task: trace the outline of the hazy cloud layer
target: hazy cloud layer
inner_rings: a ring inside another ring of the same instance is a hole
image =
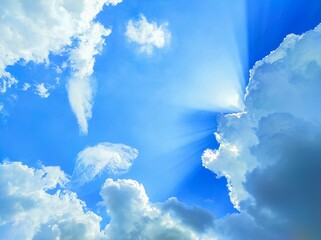
[[[72,178],[73,185],[80,186],[92,180],[99,174],[101,174],[105,171],[109,174],[115,175],[120,174],[126,173],[132,165],[133,160],[137,158],[138,154],[138,150],[134,148],[121,144],[104,143],[100,143],[95,146],[86,148],[78,154],[74,171]]]
[[[291,34],[286,37],[280,47],[262,60],[256,63],[252,70],[245,100],[245,109],[242,113],[225,115],[220,118],[216,137],[220,145],[219,150],[207,150],[202,157],[204,165],[219,175],[227,177],[232,202],[240,209],[241,213],[230,216],[217,222],[217,233],[221,239],[239,239],[240,234],[245,239],[317,239],[321,234],[317,220],[321,215],[318,206],[321,200],[321,191],[316,184],[321,181],[320,173],[321,167],[321,154],[320,150],[321,142],[321,111],[319,107],[321,84],[321,25],[300,36]]]
[[[125,34],[129,41],[139,45],[139,51],[143,53],[152,54],[154,48],[162,48],[169,43],[171,35],[167,27],[168,24],[166,23],[158,25],[156,22],[149,22],[144,15],[140,15],[140,19],[136,21],[134,20],[129,20],[126,27],[126,32]]]
[[[72,70],[69,83],[67,85],[69,99],[72,109],[76,116],[82,133],[86,134],[88,130],[88,126],[87,122],[91,117],[91,111],[93,102],[94,86],[91,78],[95,61],[95,55],[99,54],[105,42],[103,37],[109,35],[111,31],[105,28],[100,24],[93,20],[102,9],[104,5],[115,5],[121,2],[121,0],[79,0],[81,1],[69,0],[44,2],[34,1],[28,2],[21,0],[13,0],[2,3],[0,11],[1,20],[0,25],[0,31],[2,34],[0,41],[0,92],[5,94],[6,90],[19,82],[6,70],[7,66],[15,65],[18,61],[22,62],[49,63],[49,54],[69,56],[69,66]],[[45,89],[38,86],[38,91],[42,97],[48,97],[49,95],[43,91]]]

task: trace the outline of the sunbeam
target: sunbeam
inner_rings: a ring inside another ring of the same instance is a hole
[[[222,111],[236,111],[243,108],[243,98],[248,69],[247,29],[246,6],[246,1],[216,1],[211,3],[201,4],[194,11],[206,12],[203,8],[211,8],[211,13],[210,17],[199,14],[192,21],[197,24],[197,28],[191,29],[191,34],[182,47],[186,53],[182,63],[185,70],[180,78],[179,85],[173,83],[172,87],[177,89],[173,97],[175,103],[185,107],[203,110],[208,110],[217,112]],[[196,41],[200,45],[195,45]]]

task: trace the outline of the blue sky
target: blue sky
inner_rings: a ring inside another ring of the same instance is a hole
[[[173,196],[188,207],[199,206],[218,218],[238,212],[231,203],[226,178],[216,178],[218,171],[211,166],[202,167],[202,154],[207,149],[218,149],[219,145],[213,133],[217,131],[217,118],[223,114],[240,111],[244,108],[243,96],[249,80],[249,70],[261,59],[277,48],[288,33],[302,34],[321,23],[321,1],[281,0],[216,1],[206,0],[199,2],[187,1],[153,0],[125,0],[114,6],[105,6],[92,21],[112,30],[98,54],[93,55],[95,62],[92,73],[81,77],[94,92],[92,102],[92,118],[88,117],[88,134],[82,132],[77,121],[77,110],[70,106],[71,91],[68,87],[80,73],[81,69],[90,66],[90,61],[83,65],[67,55],[74,50],[49,51],[47,63],[30,58],[30,62],[24,55],[6,65],[5,70],[20,82],[0,95],[1,110],[0,145],[0,159],[8,161],[19,161],[30,167],[59,166],[67,175],[72,176],[80,151],[104,142],[127,145],[138,150],[138,155],[126,173],[116,174],[106,171],[99,172],[90,182],[78,187],[70,186],[66,189],[77,193],[80,199],[86,202],[90,210],[101,215],[101,187],[107,178],[118,179],[132,179],[142,184],[151,202],[163,202]],[[138,24],[142,17],[164,34],[164,43],[159,46],[154,42],[146,50],[142,50],[145,43],[139,44],[127,31],[130,20]],[[35,88],[43,82],[50,93],[49,97],[41,97]],[[66,49],[75,49],[82,36],[76,34],[71,36],[72,44],[67,45]],[[32,86],[26,91],[21,90],[26,82]],[[70,66],[63,65],[71,62]]]

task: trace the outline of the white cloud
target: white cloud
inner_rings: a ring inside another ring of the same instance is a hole
[[[123,1],[121,0],[107,0],[106,3],[107,5],[111,5],[115,6]]]
[[[0,48],[3,49],[0,61],[0,77],[8,73],[5,70],[7,66],[15,64],[20,59],[26,62],[33,61],[37,63],[49,62],[48,57],[50,52],[54,53],[60,53],[64,47],[71,46],[72,44],[71,38],[76,36],[84,31],[97,13],[101,8],[103,4],[98,2],[92,3],[84,0],[80,2],[66,1],[54,1],[43,3],[38,2],[26,3],[20,0],[15,0],[4,3],[1,8],[0,13],[2,20],[0,24],[0,29],[3,35],[0,41]]]
[[[88,134],[88,121],[92,116],[92,110],[94,90],[94,81],[89,78],[74,78],[69,81],[67,85],[69,101],[73,111],[76,115],[79,126],[80,132],[82,134]]]
[[[102,239],[103,234],[100,231],[100,222],[101,218],[92,212],[85,210],[85,203],[77,198],[76,194],[65,190],[60,190],[68,180],[59,167],[45,167],[37,170],[26,166],[19,162],[8,162],[0,165],[0,200],[1,204],[0,213],[0,239],[27,239],[25,240],[33,239]]]
[[[87,133],[87,122],[91,116],[92,100],[94,91],[92,88],[90,77],[93,72],[93,68],[95,60],[94,55],[99,54],[104,43],[103,37],[110,34],[110,30],[106,29],[100,24],[94,21],[95,17],[102,9],[104,5],[115,5],[121,2],[121,0],[70,0],[43,2],[32,1],[27,3],[22,0],[14,0],[5,2],[1,5],[0,14],[1,18],[0,29],[2,36],[0,40],[0,77],[1,81],[0,90],[3,94],[18,81],[6,70],[7,66],[15,65],[18,61],[22,62],[49,63],[49,54],[58,54],[69,55],[69,59],[72,71],[67,89],[70,90],[68,94],[71,106],[78,120],[82,133]],[[89,83],[84,84],[84,81],[89,81]],[[83,89],[84,85],[89,89]],[[76,95],[75,91],[79,91]]]
[[[167,28],[167,23],[162,24],[158,25],[154,22],[149,22],[144,15],[140,15],[140,19],[136,21],[130,19],[126,27],[126,32],[125,34],[128,40],[139,45],[139,50],[144,53],[151,54],[155,48],[162,48],[169,43],[171,35]]]
[[[122,174],[127,172],[131,166],[134,159],[136,159],[138,155],[138,151],[134,148],[121,144],[104,143],[100,143],[95,146],[86,148],[78,154],[76,164],[73,175],[73,185],[79,186],[84,184],[94,179],[97,175],[103,173],[101,172],[106,171],[110,174]]]
[[[91,78],[93,71],[95,60],[94,56],[100,52],[104,44],[103,36],[108,36],[112,31],[105,29],[100,23],[91,23],[89,28],[79,36],[79,41],[78,46],[70,51],[70,64],[73,71],[72,76],[67,86],[69,100],[72,108],[77,118],[81,133],[87,134],[88,130],[88,121],[92,115],[92,110],[94,90],[94,84]]]
[[[75,193],[63,189],[68,180],[65,174],[57,167],[43,167],[39,169],[33,169],[19,162],[7,162],[0,165],[0,200],[1,204],[0,213],[0,238],[16,240],[23,239],[33,239],[37,240],[44,239],[80,239],[88,240],[92,239],[129,240],[139,239],[154,240],[198,239],[209,240],[216,238],[209,234],[208,228],[212,225],[212,215],[198,208],[188,208],[175,199],[170,199],[166,202],[154,204],[150,202],[143,186],[134,180],[117,180],[107,179],[100,192],[111,220],[107,226],[100,226],[102,218],[87,209],[85,203],[79,199]]]
[[[11,86],[15,86],[18,82],[11,74],[7,72],[3,72],[1,76],[1,67],[0,69],[0,93],[4,94],[5,92],[6,94],[7,89],[13,87]]]
[[[256,159],[251,155],[250,147],[245,147],[254,145],[258,142],[253,129],[255,126],[255,122],[250,119],[246,113],[240,113],[238,114],[228,114],[219,118],[218,131],[215,135],[220,146],[218,150],[206,150],[202,157],[203,165],[216,173],[219,177],[224,176],[227,178],[228,183],[228,187],[230,191],[230,198],[235,207],[239,209],[239,201],[241,201],[248,198],[248,193],[244,190],[243,185],[246,173],[258,165],[257,164]],[[220,129],[224,128],[224,130]]]
[[[42,83],[35,85],[36,89],[35,89],[36,91],[34,92],[42,98],[48,98],[50,94],[48,91],[48,88],[46,88],[44,83]],[[24,85],[24,88],[28,86]]]
[[[216,222],[216,231],[221,239],[239,239],[240,234],[244,239],[316,239],[321,235],[321,231],[316,220],[321,213],[318,207],[321,197],[321,192],[316,184],[320,182],[321,156],[320,148],[321,144],[321,111],[319,107],[321,84],[320,80],[321,72],[321,24],[314,29],[300,36],[291,34],[287,36],[278,48],[262,60],[257,62],[251,71],[251,75],[245,99],[245,107],[243,112],[236,114],[228,114],[220,118],[216,137],[220,145],[219,150],[207,150],[202,157],[204,166],[221,176],[225,176],[228,180],[230,190],[231,199],[241,212],[227,217]]]

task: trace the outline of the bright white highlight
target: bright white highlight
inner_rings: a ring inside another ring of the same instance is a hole
[[[198,14],[185,24],[188,26],[181,26],[184,30],[184,38],[176,39],[178,47],[184,54],[184,58],[180,59],[182,65],[178,64],[181,69],[181,74],[174,79],[173,84],[177,90],[172,93],[173,102],[184,107],[200,110],[220,112],[230,112],[242,110],[244,106],[243,102],[244,88],[244,72],[249,71],[243,67],[247,66],[247,28],[246,3],[243,1],[232,2],[228,1],[223,2],[213,2],[209,5],[213,8],[213,14],[209,17],[202,17],[202,12],[198,8]],[[208,8],[208,4],[200,5]],[[237,28],[237,35],[234,33]],[[233,8],[230,7],[233,3]]]

